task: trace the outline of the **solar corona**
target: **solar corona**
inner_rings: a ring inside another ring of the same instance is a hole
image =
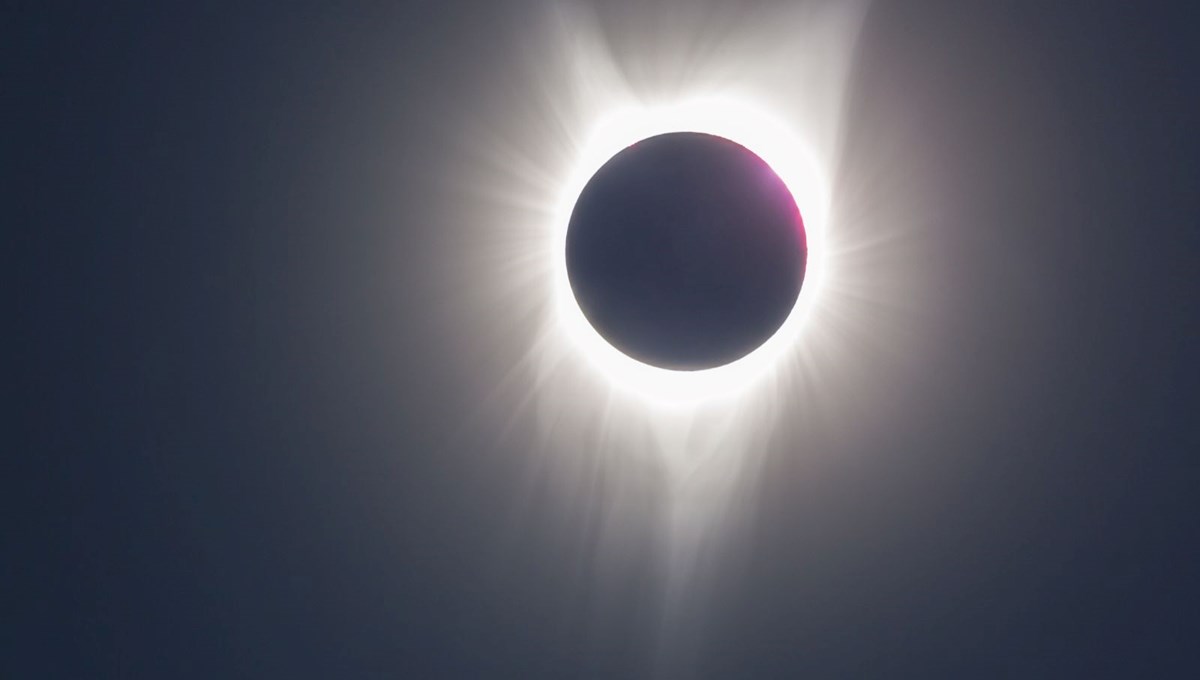
[[[557,293],[560,322],[585,359],[617,388],[660,404],[692,403],[736,396],[772,367],[792,344],[821,279],[821,234],[828,205],[827,189],[809,150],[785,125],[746,103],[729,98],[709,98],[657,108],[629,109],[600,123],[564,193],[558,218]]]

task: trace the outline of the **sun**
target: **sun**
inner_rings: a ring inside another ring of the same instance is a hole
[[[810,146],[782,120],[750,102],[729,95],[691,99],[667,105],[624,108],[602,117],[585,141],[575,165],[562,186],[551,227],[554,238],[554,300],[557,328],[587,365],[615,389],[653,405],[670,407],[737,398],[770,372],[777,370],[795,345],[805,319],[822,287],[824,238],[830,199],[828,183]],[[778,330],[758,348],[733,362],[712,368],[688,371],[660,368],[639,361],[619,351],[605,340],[584,316],[569,283],[565,253],[567,229],[576,200],[594,173],[618,152],[643,139],[670,132],[692,132],[713,135],[735,142],[762,158],[788,187],[804,220],[808,249],[805,279],[793,309]]]

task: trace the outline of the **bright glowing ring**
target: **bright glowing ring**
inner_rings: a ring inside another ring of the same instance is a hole
[[[625,109],[603,119],[582,150],[577,166],[566,183],[554,221],[555,245],[554,296],[559,326],[590,365],[619,389],[658,405],[679,405],[737,396],[777,365],[795,344],[802,323],[820,287],[825,226],[828,210],[828,188],[814,153],[783,124],[762,111],[729,98],[695,100],[670,106]],[[669,132],[696,132],[719,136],[739,144],[764,159],[790,190],[804,221],[808,248],[805,278],[794,308],[779,329],[763,344],[738,360],[714,368],[692,371],[671,370],[645,364],[626,355],[607,342],[586,319],[575,298],[568,279],[565,253],[567,228],[577,198],[596,171],[619,151],[642,139]]]

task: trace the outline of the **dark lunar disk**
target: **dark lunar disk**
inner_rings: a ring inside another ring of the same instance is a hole
[[[801,288],[806,262],[806,243],[802,219],[790,191],[770,167],[755,154],[726,138],[682,131],[644,139],[613,156],[586,184],[571,214],[566,243],[567,270],[572,291],[589,323],[615,348],[642,362],[667,369],[696,370],[727,364],[751,352],[774,334],[791,312]]]

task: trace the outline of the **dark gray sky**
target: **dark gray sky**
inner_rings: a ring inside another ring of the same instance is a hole
[[[477,129],[459,121],[521,117],[522,73],[544,6],[516,2],[123,4],[37,3],[5,7],[7,207],[12,301],[4,579],[0,673],[6,677],[253,678],[645,677],[655,663],[652,550],[627,549],[602,585],[579,576],[590,512],[528,480],[532,425],[476,416],[511,348],[485,333],[451,333],[446,308],[479,281],[448,289],[445,278],[474,247],[454,212],[458,173]],[[1014,2],[988,8],[933,0],[873,6],[861,34],[845,114],[844,186],[875,171],[876,145],[897,139],[915,174],[933,179],[943,199],[909,257],[937,272],[937,348],[906,381],[880,377],[885,413],[841,414],[832,423],[870,422],[871,436],[825,427],[819,463],[802,454],[814,436],[787,418],[766,447],[763,480],[732,533],[728,561],[713,574],[692,672],[699,677],[1187,677],[1198,673],[1200,427],[1196,426],[1200,325],[1200,18],[1188,3]],[[599,18],[618,45],[642,39],[637,3],[607,3]],[[721,4],[721,23],[765,9],[764,3]]]

